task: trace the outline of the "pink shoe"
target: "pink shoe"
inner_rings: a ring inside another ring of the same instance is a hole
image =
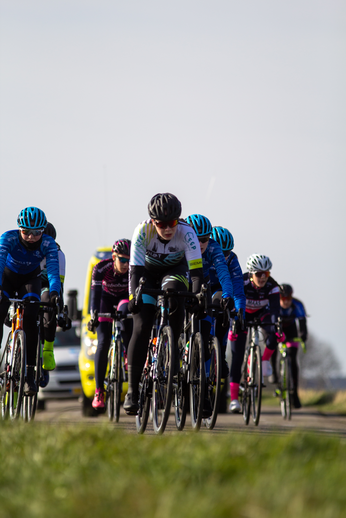
[[[101,409],[105,408],[104,397],[104,393],[102,389],[96,389],[95,395],[92,403],[92,407],[95,409]]]

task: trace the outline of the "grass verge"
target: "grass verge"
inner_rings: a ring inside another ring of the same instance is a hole
[[[212,433],[208,434],[180,433],[159,437],[130,435],[107,426],[65,425],[40,423],[2,422],[0,428],[0,518],[7,518],[81,518],[114,516],[131,518],[222,517],[266,518],[279,517],[311,518],[342,517],[346,506],[344,483],[346,472],[346,441],[335,437],[328,438],[295,432],[288,436],[278,437],[236,433],[221,435]]]

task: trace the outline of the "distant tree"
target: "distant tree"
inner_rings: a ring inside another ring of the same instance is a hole
[[[323,341],[318,339],[313,335],[310,334],[306,344],[306,353],[300,350],[299,355],[300,377],[300,384],[303,388],[307,381],[312,379],[317,387],[322,389],[331,388],[330,378],[340,375],[340,363],[331,345]]]

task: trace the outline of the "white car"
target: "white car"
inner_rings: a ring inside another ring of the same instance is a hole
[[[56,364],[55,370],[49,372],[49,383],[45,388],[39,387],[38,398],[38,409],[44,410],[45,406],[45,402],[50,399],[79,398],[82,393],[81,382],[78,361],[80,350],[80,321],[72,321],[72,326],[70,330],[64,331],[58,327],[56,333],[54,345],[54,353]]]

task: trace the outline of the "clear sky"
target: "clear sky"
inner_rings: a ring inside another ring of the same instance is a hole
[[[121,0],[0,0],[0,233],[16,227],[16,217],[24,206],[39,205],[57,228],[59,242],[67,257],[66,289],[78,288],[81,307],[87,263],[97,246],[111,245],[116,238],[131,237],[134,227],[147,216],[147,203],[155,193],[171,191],[183,201],[183,217],[196,212],[206,214],[214,225],[228,226],[235,238],[235,251],[244,270],[247,257],[253,253],[267,254],[273,262],[272,276],[280,283],[291,283],[308,310],[310,332],[332,346],[346,375],[346,346],[344,329],[346,282],[343,270],[346,253],[345,239],[346,33],[346,5],[344,0],[292,0],[288,2],[261,0],[173,0]]]

